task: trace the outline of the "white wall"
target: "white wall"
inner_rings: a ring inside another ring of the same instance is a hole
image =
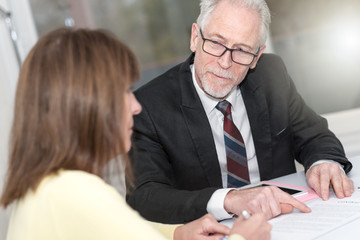
[[[2,192],[5,174],[7,168],[8,146],[8,139],[11,126],[17,78],[19,69],[18,63],[13,45],[6,25],[4,19],[0,18],[0,191]],[[18,36],[18,45],[20,56],[23,60],[26,55],[37,39],[37,36],[32,17],[29,5],[28,0],[0,0],[0,6],[8,11],[12,13],[13,24]],[[0,239],[5,239],[7,227],[11,209],[3,210],[5,209],[0,208]]]

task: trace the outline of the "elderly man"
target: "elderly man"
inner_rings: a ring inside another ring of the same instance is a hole
[[[143,106],[143,112],[135,117],[133,158],[135,166],[135,185],[127,197],[128,203],[149,220],[170,223],[180,223],[189,221],[199,217],[208,212],[212,214],[219,220],[240,214],[243,209],[251,213],[264,212],[269,219],[280,214],[292,211],[294,207],[303,212],[311,211],[307,206],[275,187],[266,187],[243,190],[235,189],[244,185],[281,176],[295,172],[294,158],[304,166],[308,183],[325,201],[329,196],[329,186],[332,185],[337,196],[341,198],[352,195],[353,183],[345,174],[351,170],[352,165],[346,158],[340,142],[328,128],[326,121],[315,113],[306,105],[297,91],[280,58],[270,54],[263,54],[270,18],[269,10],[264,0],[202,0],[200,15],[192,27],[190,48],[193,53],[187,60],[152,81],[137,91],[136,96]]]

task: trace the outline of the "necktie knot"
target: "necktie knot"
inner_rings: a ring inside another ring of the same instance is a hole
[[[218,104],[216,105],[216,109],[217,109],[225,116],[229,115],[230,113],[231,115],[231,103],[230,103],[226,100],[225,100],[218,102]]]

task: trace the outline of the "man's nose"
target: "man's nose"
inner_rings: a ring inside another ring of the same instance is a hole
[[[221,67],[225,69],[227,69],[231,67],[232,65],[232,55],[231,57],[232,52],[228,50],[226,50],[223,55],[219,57],[218,62]]]

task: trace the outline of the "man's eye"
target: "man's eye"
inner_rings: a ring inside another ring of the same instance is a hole
[[[223,46],[219,43],[215,41],[211,41],[213,47],[220,47]]]

